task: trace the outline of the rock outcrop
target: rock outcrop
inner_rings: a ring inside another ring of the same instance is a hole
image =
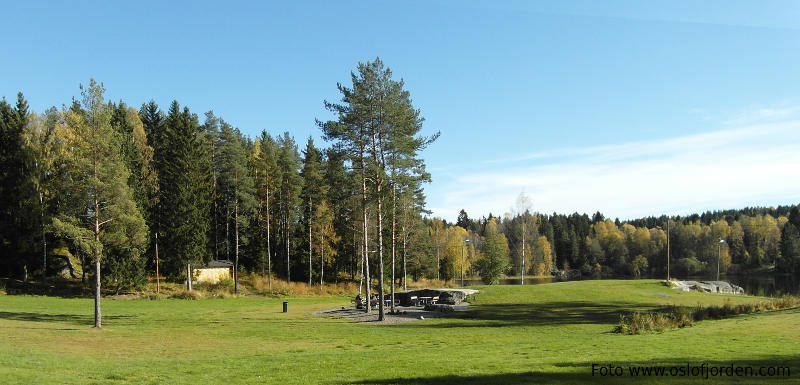
[[[668,286],[672,287],[674,289],[684,291],[694,291],[712,293],[739,294],[743,294],[744,292],[743,288],[724,281],[692,281],[670,280],[663,282]]]

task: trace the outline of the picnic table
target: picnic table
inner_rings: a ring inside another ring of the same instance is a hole
[[[357,309],[361,309],[365,307],[366,305],[366,298],[362,298],[357,302],[355,299],[351,300],[351,303],[355,304],[355,305]],[[370,304],[371,308],[375,308],[377,307],[379,302],[377,298],[374,298],[370,300]]]

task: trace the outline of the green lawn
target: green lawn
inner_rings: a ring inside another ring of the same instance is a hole
[[[191,300],[104,300],[104,330],[92,330],[92,300],[31,296],[0,295],[0,383],[151,383],[302,384],[325,383],[391,384],[396,383],[436,384],[440,383],[481,384],[580,382],[658,382],[685,383],[692,378],[636,378],[624,377],[592,377],[592,363],[603,365],[701,365],[791,366],[791,376],[776,381],[800,382],[800,310],[793,309],[740,316],[724,320],[699,322],[695,326],[658,334],[624,335],[610,333],[622,312],[657,309],[669,305],[721,304],[728,298],[735,303],[760,299],[753,297],[682,293],[664,287],[654,280],[635,281],[582,281],[529,286],[482,287],[469,311],[452,317],[390,325],[358,324],[340,319],[317,317],[310,313],[349,305],[349,298],[290,298],[290,313],[281,313],[281,299],[243,298]],[[760,378],[712,378],[711,383],[727,382],[754,383]],[[775,377],[763,382],[775,383]]]

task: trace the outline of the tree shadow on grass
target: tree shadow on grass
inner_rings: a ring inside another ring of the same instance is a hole
[[[426,385],[451,384],[474,385],[511,384],[544,384],[623,383],[658,383],[681,384],[689,382],[715,383],[774,383],[778,381],[790,381],[797,378],[797,373],[800,373],[800,357],[781,355],[763,357],[733,361],[708,360],[687,358],[658,359],[643,361],[632,361],[626,362],[614,361],[612,356],[607,362],[597,362],[593,372],[593,362],[573,362],[554,365],[566,371],[530,371],[526,372],[470,375],[451,375],[420,377],[405,377],[373,379],[351,382],[343,382],[343,384],[413,384]],[[743,368],[739,374],[734,371],[716,376],[712,376],[709,371],[712,366],[718,368],[732,367],[733,371],[737,367]],[[610,375],[609,371],[601,372],[600,367],[621,367],[621,375]],[[651,369],[648,373],[642,368],[665,368],[663,375],[659,375]],[[758,375],[761,368],[767,369],[764,375]],[[748,376],[744,371],[751,367],[752,372]],[[701,364],[706,366],[706,372],[702,372]],[[772,375],[768,375],[769,369],[773,371]],[[670,376],[670,370],[675,374]]]
[[[0,319],[31,322],[39,322],[56,323],[54,322],[69,323],[79,325],[93,325],[94,319],[94,315],[60,314],[37,313],[27,312],[6,312],[0,311]],[[134,323],[136,317],[129,315],[105,315],[102,320],[112,322],[115,324],[130,324]]]
[[[638,304],[621,302],[611,303],[597,303],[586,301],[570,301],[566,302],[551,302],[531,304],[481,304],[471,306],[467,311],[453,314],[447,318],[480,322],[461,322],[415,323],[409,327],[482,327],[505,326],[560,326],[568,324],[612,324],[618,322],[621,314],[627,314],[633,311],[655,311],[663,307],[651,306],[645,306]]]

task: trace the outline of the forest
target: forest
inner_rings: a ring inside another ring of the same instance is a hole
[[[424,120],[401,80],[393,80],[391,72],[380,59],[360,64],[352,74],[350,86],[336,84],[342,100],[320,105],[336,119],[316,122],[328,147],[309,138],[299,144],[289,131],[248,137],[213,111],[199,116],[175,100],[165,109],[151,101],[137,107],[104,99],[105,86],[91,79],[69,104],[33,113],[21,92],[14,103],[0,102],[0,277],[45,283],[53,277],[96,282],[96,288],[118,293],[139,288],[156,274],[177,282],[186,280],[186,264],[201,265],[214,260],[233,261],[235,272],[255,272],[268,277],[317,285],[350,280],[384,291],[384,277],[398,287],[422,278],[448,281],[477,276],[491,284],[503,276],[548,276],[560,271],[579,270],[587,277],[663,277],[669,268],[672,275],[706,274],[720,269],[729,273],[757,271],[800,274],[800,213],[797,205],[721,211],[685,216],[663,216],[624,221],[607,219],[601,214],[544,214],[535,212],[523,193],[511,213],[471,219],[463,209],[454,224],[431,216],[425,207],[424,184],[432,180],[419,153],[434,142],[440,134],[420,135]]]

